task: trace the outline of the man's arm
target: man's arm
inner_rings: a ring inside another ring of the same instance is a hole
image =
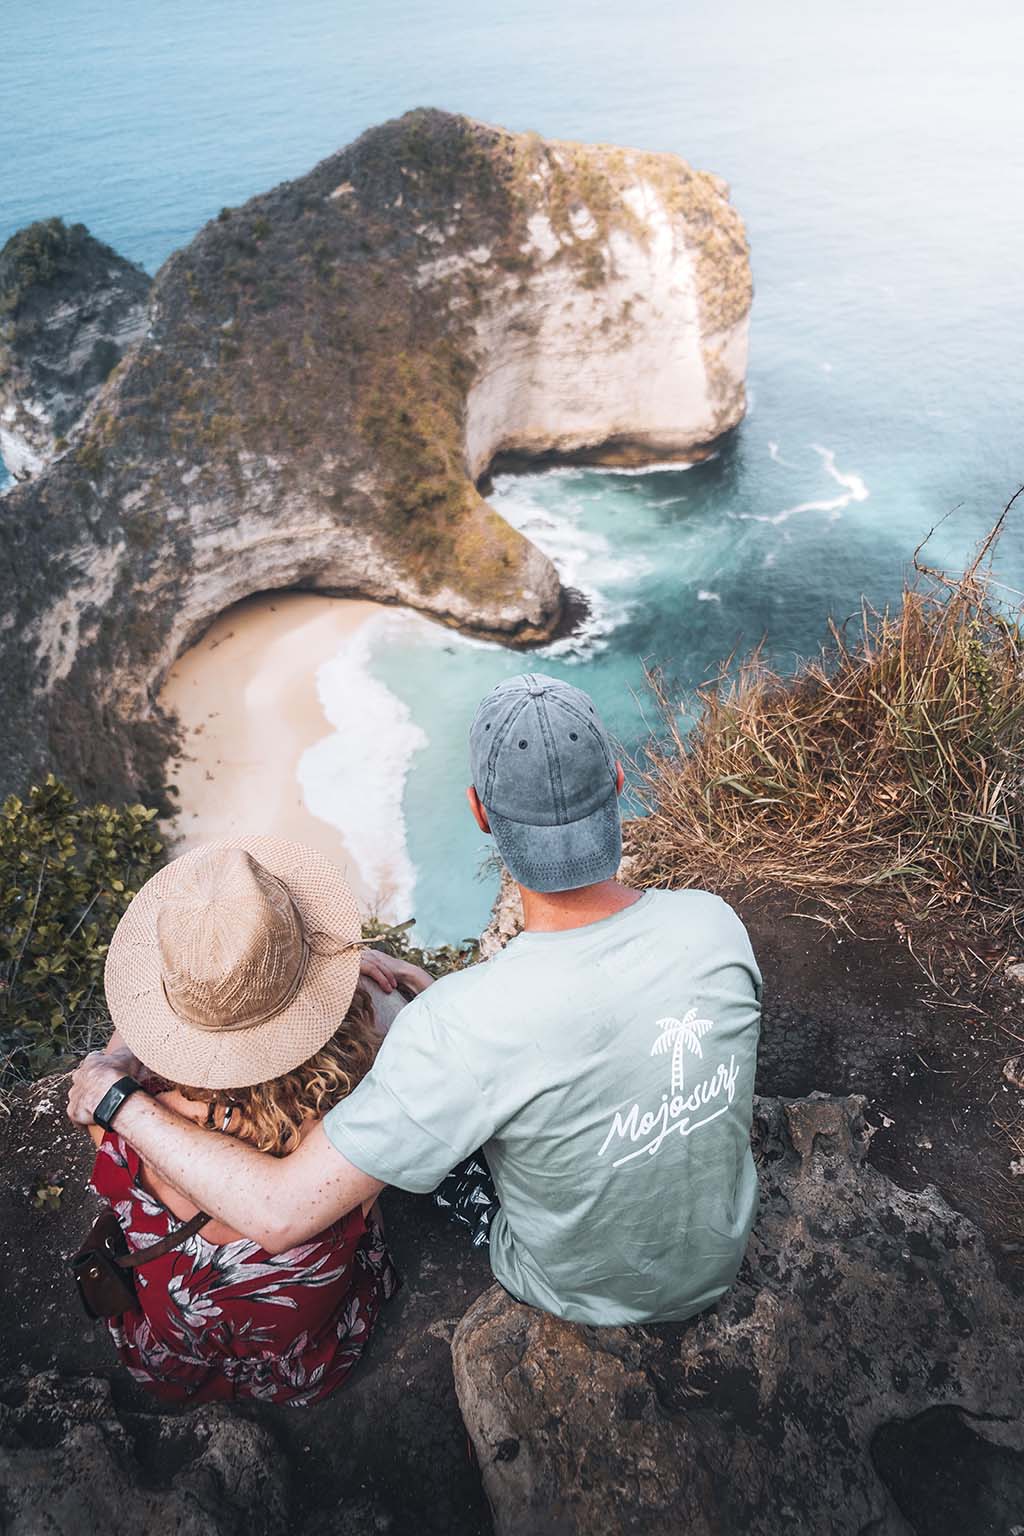
[[[115,1128],[135,1148],[145,1163],[198,1207],[257,1242],[269,1252],[278,1254],[316,1235],[366,1200],[375,1198],[385,1185],[362,1172],[330,1144],[321,1124],[286,1158],[274,1158],[228,1136],[217,1136],[160,1105],[149,1095],[135,1092],[118,1111]],[[98,1103],[109,1087],[127,1072],[117,1052],[93,1054],[85,1058],[73,1075],[68,1107],[69,1118],[88,1126]]]

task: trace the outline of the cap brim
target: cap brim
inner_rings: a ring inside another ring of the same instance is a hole
[[[241,1088],[269,1081],[302,1065],[328,1042],[346,1017],[359,977],[361,920],[353,894],[340,871],[319,852],[288,840],[258,835],[219,840],[181,855],[153,876],[131,902],[116,929],[106,959],[104,985],[111,1020],[131,1050],[155,1074],[175,1084],[210,1089]],[[173,1012],[164,993],[156,924],[162,896],[176,884],[179,864],[200,856],[214,846],[245,849],[286,885],[308,934],[316,936],[296,997],[276,1015],[250,1028],[206,1031],[190,1025]]]
[[[617,794],[613,791],[609,799],[595,811],[575,822],[557,826],[537,826],[514,821],[488,810],[488,820],[499,852],[512,877],[528,890],[545,893],[576,889],[614,878],[620,866],[622,853],[621,821]]]

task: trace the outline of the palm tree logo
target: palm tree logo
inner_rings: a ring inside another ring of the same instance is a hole
[[[701,1040],[713,1027],[713,1020],[697,1018],[697,1008],[690,1008],[682,1020],[667,1018],[657,1021],[658,1035],[651,1049],[651,1055],[661,1055],[671,1049],[671,1091],[673,1095],[681,1094],[684,1082],[683,1066],[685,1048],[702,1060],[703,1056]]]

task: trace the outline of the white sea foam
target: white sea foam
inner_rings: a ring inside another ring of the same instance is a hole
[[[710,463],[719,457],[716,450],[703,459],[691,461],[682,460],[660,461],[638,467],[600,466],[598,471],[602,474],[626,476],[632,477],[649,475],[653,473],[684,472],[691,469],[699,463]]]
[[[375,648],[396,642],[417,647],[494,648],[495,643],[455,634],[410,611],[395,609],[373,617],[347,638],[338,652],[317,670],[316,685],[322,708],[334,731],[303,753],[297,772],[310,812],[338,828],[380,915],[389,921],[403,920],[412,912],[416,871],[408,852],[403,807],[405,785],[416,754],[428,745],[428,738],[402,701],[370,671]],[[645,556],[617,556],[605,535],[581,526],[583,507],[567,495],[565,512],[555,513],[532,497],[527,481],[502,476],[494,503],[505,518],[551,558],[563,583],[584,593],[590,611],[579,632],[543,648],[539,654],[569,660],[594,654],[628,616],[632,606],[625,595],[651,567]],[[547,472],[571,481],[586,472],[570,465]]]
[[[390,921],[403,920],[411,911],[415,872],[407,850],[402,804],[405,784],[414,755],[428,745],[428,739],[403,702],[373,676],[369,665],[374,644],[413,616],[397,612],[373,617],[349,636],[335,656],[317,669],[316,686],[322,708],[335,731],[302,754],[297,773],[308,807],[315,815],[337,827],[381,916]]]
[[[577,479],[587,475],[639,477],[655,473],[686,472],[701,463],[711,463],[720,456],[716,450],[702,459],[658,461],[638,466],[628,466],[569,464],[559,464],[531,468],[528,479],[554,478]],[[525,477],[504,473],[495,476],[494,484],[500,495],[521,481]]]
[[[568,660],[583,659],[606,647],[611,634],[627,621],[634,605],[630,597],[638,580],[649,573],[652,567],[646,557],[639,554],[617,555],[604,534],[582,526],[583,505],[568,496],[557,514],[534,498],[527,482],[504,476],[498,485],[494,505],[511,525],[550,557],[564,586],[580,591],[588,603],[588,614],[576,631],[542,648],[542,655]],[[568,473],[575,476],[582,472],[572,467]],[[552,472],[565,475],[563,468]]]
[[[837,521],[843,510],[852,502],[862,502],[869,498],[869,491],[862,477],[854,472],[844,473],[836,467],[834,451],[812,443],[813,450],[821,456],[825,472],[845,490],[842,495],[827,499],[817,499],[803,502],[774,514],[744,513],[736,514],[740,520],[750,520],[775,525],[783,524],[793,517],[802,513],[816,511],[829,514],[830,521]]]
[[[697,596],[697,600],[701,602],[721,602],[721,598],[719,593],[714,591],[703,589],[698,589]]]

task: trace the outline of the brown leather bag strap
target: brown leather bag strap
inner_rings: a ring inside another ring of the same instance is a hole
[[[210,1215],[199,1211],[195,1216],[164,1238],[145,1248],[116,1258],[116,1262],[124,1268],[135,1268],[161,1257],[182,1245],[212,1219]]]

